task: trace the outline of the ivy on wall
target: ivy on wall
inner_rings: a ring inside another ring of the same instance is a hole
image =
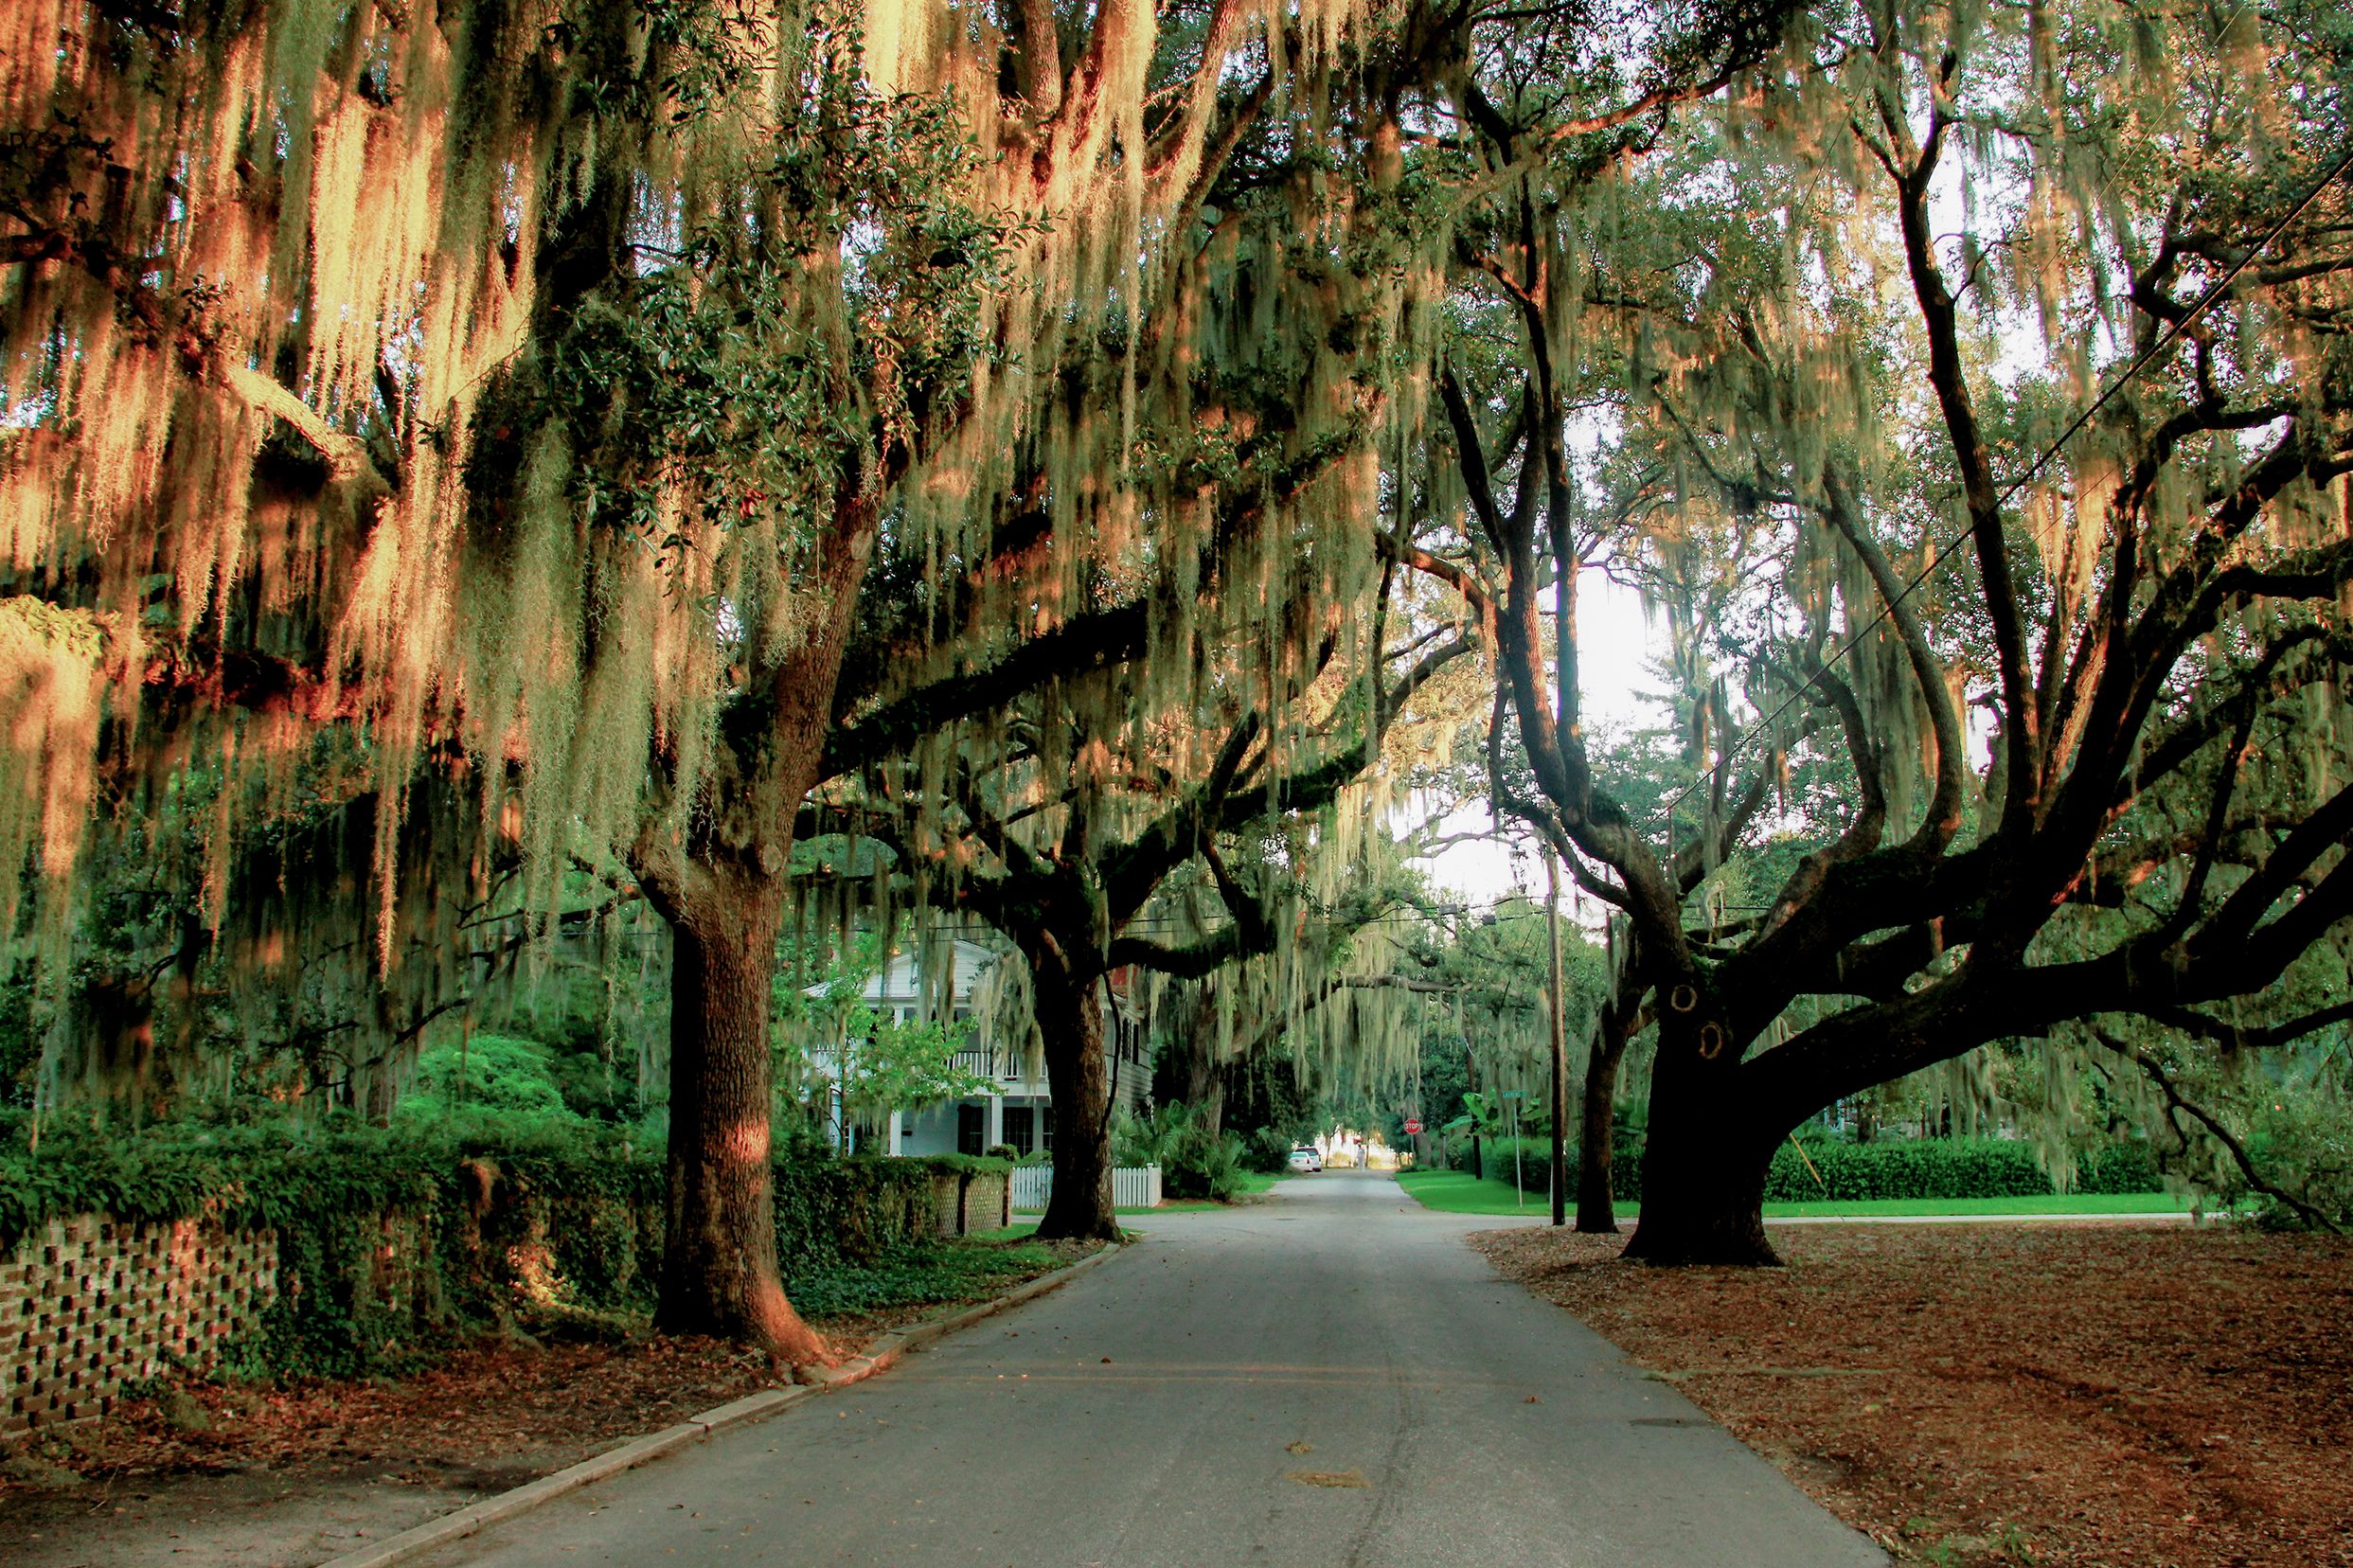
[[[514,1128],[441,1121],[422,1128],[166,1125],[139,1131],[50,1125],[36,1149],[22,1135],[0,1143],[0,1254],[55,1218],[99,1213],[122,1221],[209,1221],[228,1229],[270,1229],[278,1239],[280,1291],[258,1333],[230,1351],[228,1368],[252,1375],[349,1375],[395,1369],[521,1319],[610,1331],[651,1310],[661,1251],[663,1151],[597,1127]],[[1006,1162],[955,1156],[845,1159],[797,1144],[780,1152],[775,1170],[779,1253],[789,1273],[863,1263],[934,1236],[934,1179],[1009,1170]]]

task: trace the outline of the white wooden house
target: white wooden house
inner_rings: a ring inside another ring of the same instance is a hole
[[[981,1153],[1003,1143],[1025,1154],[1052,1149],[1055,1114],[1043,1062],[1026,1060],[1018,1049],[1002,1047],[988,1036],[985,1020],[957,1063],[994,1085],[994,1093],[930,1105],[899,1107],[891,1114],[884,1133],[884,1151],[891,1154]],[[1124,1006],[1105,998],[1103,1039],[1114,1107],[1131,1109],[1149,1093],[1150,1072],[1140,1027]],[[918,1022],[926,1003],[926,987],[916,953],[899,953],[866,984],[864,995],[877,1011],[899,1023]],[[972,990],[1000,953],[960,937],[933,944],[932,952],[947,953],[954,968],[943,996],[954,1020],[972,1018]],[[835,1076],[833,1052],[821,1048],[810,1052],[812,1073],[829,1082]],[[1109,989],[1124,1004],[1126,974],[1114,975]],[[838,1146],[846,1135],[837,1110],[830,1129]]]

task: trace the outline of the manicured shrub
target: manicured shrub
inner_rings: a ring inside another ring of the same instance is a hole
[[[1639,1201],[1641,1142],[1637,1136],[1621,1140],[1614,1148],[1612,1176],[1613,1197],[1619,1202]],[[1549,1138],[1525,1138],[1517,1139],[1519,1182],[1524,1192],[1548,1194]],[[1507,1138],[1484,1139],[1488,1176],[1508,1183],[1514,1181],[1514,1140]],[[1579,1167],[1579,1145],[1572,1140],[1565,1148],[1568,1202],[1574,1205]],[[1458,1162],[1458,1168],[1469,1169],[1467,1150]]]
[[[1906,1200],[1920,1201],[2052,1194],[2056,1189],[2030,1144],[2016,1139],[1897,1139],[1864,1144],[1808,1140],[1803,1151],[1784,1142],[1771,1164],[1765,1194],[1767,1202]],[[2150,1192],[2161,1186],[2145,1144],[2134,1142],[2106,1147],[2078,1160],[2073,1191],[2115,1194]],[[1642,1142],[1638,1135],[1621,1139],[1613,1153],[1613,1196],[1622,1202],[1640,1202]],[[1524,1192],[1546,1193],[1549,1141],[1524,1137],[1518,1141],[1518,1179]],[[1487,1176],[1508,1184],[1515,1179],[1514,1141],[1508,1138],[1483,1139]],[[1574,1198],[1578,1154],[1573,1143],[1567,1152],[1570,1196]],[[1469,1169],[1468,1149],[1457,1160],[1458,1168]]]
[[[1810,1142],[1803,1149],[1786,1142],[1774,1156],[1765,1193],[1768,1203],[1829,1199],[1844,1202],[1893,1200],[1923,1201],[2050,1195],[2057,1189],[2031,1144],[2019,1140],[1989,1138],[1883,1140],[1865,1144]],[[2143,1148],[2127,1144],[2085,1159],[2080,1163],[2077,1190],[2116,1193],[2155,1190],[2158,1185]]]
[[[2078,1160],[2073,1190],[2084,1193],[2113,1194],[2135,1194],[2160,1190],[2163,1185],[2146,1141],[2137,1140],[2105,1147]]]
[[[840,1160],[795,1151],[794,1157],[777,1161],[774,1172],[774,1203],[780,1257],[791,1267],[832,1261],[865,1264],[890,1251],[928,1237],[933,1219],[933,1176],[1010,1172],[1009,1161],[950,1154],[891,1158],[857,1156]]]
[[[1488,1176],[1510,1184],[1516,1179],[1524,1191],[1541,1194],[1548,1191],[1549,1139],[1528,1137],[1492,1137],[1482,1140]],[[1575,1153],[1573,1148],[1570,1154],[1570,1184],[1574,1185]]]

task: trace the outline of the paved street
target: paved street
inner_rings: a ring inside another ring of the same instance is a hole
[[[1428,1214],[1381,1176],[1337,1173],[1282,1183],[1267,1202],[1231,1211],[1149,1217],[1141,1242],[1062,1290],[978,1327],[878,1378],[579,1492],[433,1559],[439,1564],[732,1563],[974,1564],[1120,1568],[1251,1563],[1410,1568],[1435,1564],[1784,1565],[1827,1568],[1885,1560],[1663,1383],[1644,1377],[1566,1313],[1493,1276],[1460,1236],[1497,1221]]]

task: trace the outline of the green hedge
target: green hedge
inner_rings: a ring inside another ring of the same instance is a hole
[[[1520,1153],[1519,1179],[1523,1192],[1548,1193],[1549,1138],[1522,1138],[1515,1140]],[[1640,1197],[1640,1140],[1620,1144],[1613,1151],[1612,1184],[1613,1198],[1620,1202],[1637,1202]],[[1514,1181],[1514,1140],[1507,1137],[1482,1138],[1486,1176],[1507,1183]],[[1580,1153],[1578,1145],[1573,1141],[1566,1148],[1569,1199],[1574,1203]],[[1456,1158],[1456,1169],[1471,1169],[1467,1142]]]
[[[2057,1189],[2030,1145],[2014,1139],[1884,1140],[1866,1144],[1807,1142],[1804,1157],[1786,1141],[1772,1160],[1765,1193],[1767,1202],[1962,1199],[1982,1197],[2051,1195]],[[2162,1186],[2144,1143],[2109,1146],[2078,1160],[2073,1192],[2123,1194],[2157,1191]],[[1613,1171],[1613,1197],[1622,1202],[1640,1201],[1642,1141],[1630,1138],[1616,1149]],[[1520,1138],[1522,1190],[1543,1194],[1547,1188],[1548,1139]],[[1483,1139],[1487,1176],[1508,1183],[1514,1178],[1512,1139]],[[1578,1150],[1573,1143],[1568,1149],[1571,1195],[1575,1189]],[[1470,1168],[1467,1145],[1456,1160],[1457,1168]]]
[[[1009,1175],[1011,1163],[997,1158],[955,1155],[833,1158],[795,1151],[774,1166],[774,1199],[779,1255],[787,1275],[835,1261],[865,1265],[887,1252],[932,1236],[934,1176]]]
[[[2053,1194],[2057,1189],[2031,1145],[2018,1140],[1978,1138],[1885,1140],[1863,1144],[1808,1142],[1802,1158],[1796,1147],[1785,1142],[1774,1156],[1766,1186],[1766,1201],[1938,1200]],[[2112,1146],[2080,1161],[2074,1191],[2108,1193],[2147,1192],[2160,1187],[2144,1145]]]
[[[89,1212],[147,1223],[206,1217],[231,1228],[269,1227],[278,1235],[281,1289],[255,1339],[231,1350],[235,1371],[347,1375],[400,1365],[435,1347],[509,1324],[529,1309],[588,1320],[649,1307],[660,1251],[662,1169],[658,1157],[614,1135],[545,1127],[526,1133],[455,1123],[392,1131],[348,1124],[322,1129],[281,1123],[219,1127],[167,1124],[135,1130],[52,1126],[35,1154],[20,1135],[0,1146],[0,1248],[52,1219]]]
[[[2146,1142],[2137,1141],[2108,1147],[2079,1160],[2072,1191],[2089,1194],[2139,1194],[2163,1190],[2164,1185]]]
[[[281,1292],[253,1342],[234,1349],[235,1371],[348,1375],[400,1365],[449,1344],[530,1317],[535,1321],[595,1326],[639,1315],[651,1308],[663,1240],[663,1153],[590,1128],[513,1129],[437,1122],[419,1128],[166,1125],[136,1130],[51,1127],[34,1155],[19,1128],[0,1137],[0,1252],[51,1219],[91,1212],[149,1223],[209,1217],[231,1228],[270,1227],[279,1236]],[[933,1233],[932,1177],[1005,1172],[1005,1162],[959,1157],[835,1159],[816,1149],[783,1149],[774,1170],[779,1258],[789,1277],[837,1263],[863,1265]]]

